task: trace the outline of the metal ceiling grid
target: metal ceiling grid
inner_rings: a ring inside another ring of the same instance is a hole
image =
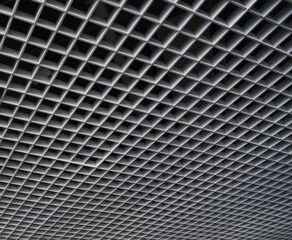
[[[167,0],[102,0],[98,1],[58,0],[4,0],[0,4],[0,240],[129,239],[201,239],[260,239],[287,240],[292,238],[292,99],[292,37],[292,3],[284,0]]]

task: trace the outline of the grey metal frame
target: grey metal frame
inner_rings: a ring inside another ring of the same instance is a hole
[[[0,240],[123,239],[239,239],[292,239],[292,234],[292,62],[291,55],[292,3],[287,0],[104,0],[97,1],[58,0],[7,0],[0,3]]]

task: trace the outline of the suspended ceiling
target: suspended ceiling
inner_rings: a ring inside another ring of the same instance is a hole
[[[156,239],[169,240],[188,239],[277,240],[292,239],[292,99],[292,54],[292,5],[290,1],[268,0],[193,0],[166,1],[108,0],[97,1],[57,0],[38,1],[6,0],[0,2],[0,236],[0,240],[131,239]]]

